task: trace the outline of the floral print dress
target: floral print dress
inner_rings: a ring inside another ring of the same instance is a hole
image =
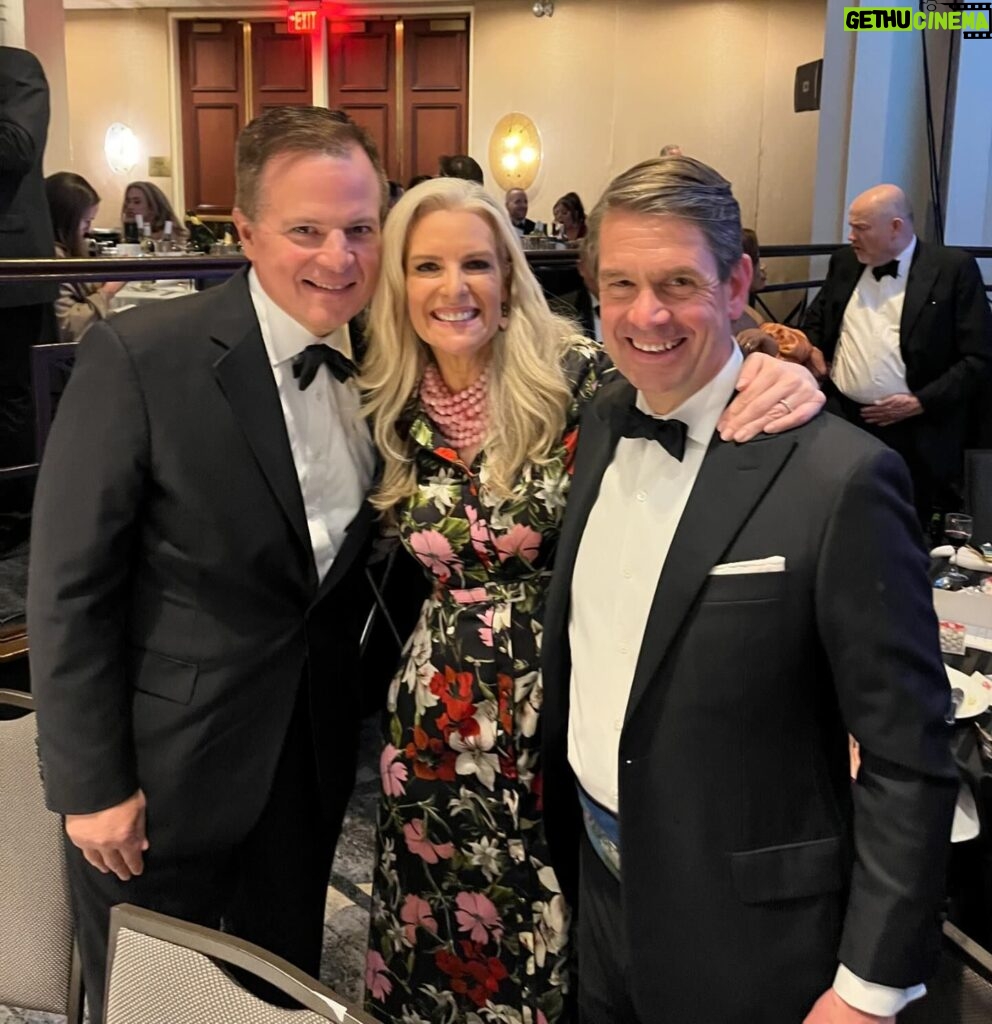
[[[542,823],[539,719],[542,693],[539,669],[542,622],[550,566],[564,512],[581,409],[595,391],[608,362],[598,346],[577,339],[564,361],[573,396],[562,441],[546,465],[526,467],[511,497],[494,503],[487,495],[484,452],[467,469],[421,411],[412,422],[420,489],[399,511],[399,532],[405,548],[420,560],[435,583],[390,690],[386,715],[386,741],[380,762],[382,788],[366,982],[366,1005],[377,1019],[395,1022],[545,1024],[563,1021],[569,962],[568,912],[549,861]]]

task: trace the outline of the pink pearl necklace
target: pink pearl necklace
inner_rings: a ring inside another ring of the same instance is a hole
[[[430,361],[425,369],[420,386],[419,397],[429,416],[443,437],[456,448],[463,448],[481,444],[487,428],[487,371],[483,371],[477,380],[467,388],[456,393],[451,392],[434,363]]]

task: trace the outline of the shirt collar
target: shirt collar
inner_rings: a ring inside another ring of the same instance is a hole
[[[348,325],[343,325],[323,337],[315,336],[274,302],[262,287],[255,271],[253,267],[247,273],[251,298],[259,323],[267,355],[273,367],[283,364],[293,359],[309,345],[323,343],[339,351],[350,359],[352,355]]]
[[[905,281],[917,244],[917,236],[914,234],[906,247],[897,257],[899,266],[898,271],[900,280]]]
[[[734,342],[725,364],[712,379],[674,410],[662,417],[652,412],[642,392],[637,392],[636,404],[641,411],[657,418],[682,420],[686,425],[688,438],[707,447],[711,440],[718,421],[733,394],[743,359],[739,346]]]

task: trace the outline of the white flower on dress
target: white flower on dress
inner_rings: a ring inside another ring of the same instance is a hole
[[[498,878],[502,871],[502,852],[498,844],[488,837],[484,837],[479,841],[468,842],[467,847],[470,853],[470,864],[480,868],[487,879],[492,882]]]
[[[418,486],[419,494],[424,503],[434,505],[446,514],[453,508],[459,497],[461,488],[459,482],[455,480],[451,470],[443,469],[426,482],[420,482]]]
[[[514,686],[515,717],[518,728],[523,736],[530,738],[536,734],[543,698],[543,688],[540,672],[532,671],[516,678]]]

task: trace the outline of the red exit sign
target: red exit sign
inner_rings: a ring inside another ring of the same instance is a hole
[[[318,9],[312,7],[311,9],[291,10],[287,12],[287,25],[289,33],[302,34],[312,34],[318,31],[318,20],[320,13]]]

